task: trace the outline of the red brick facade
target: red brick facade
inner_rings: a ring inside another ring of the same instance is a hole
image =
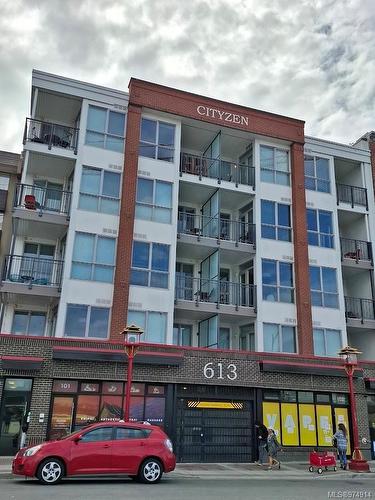
[[[309,271],[308,243],[307,238],[306,203],[304,180],[304,156],[303,145],[294,143],[291,147],[292,205],[293,232],[294,244],[295,294],[296,298],[298,342],[299,352],[302,355],[313,355],[312,321],[310,292]]]
[[[217,125],[246,131],[291,142],[292,189],[293,195],[293,223],[294,233],[296,298],[299,344],[299,354],[313,354],[311,305],[308,272],[308,254],[305,204],[303,150],[304,136],[304,122],[294,119],[248,108],[155,84],[135,79],[130,80],[129,110],[125,150],[125,163],[123,181],[123,199],[121,211],[112,313],[111,332],[111,339],[117,339],[126,319],[129,291],[129,279],[131,260],[135,197],[138,156],[138,146],[140,126],[140,116],[142,108],[146,108],[216,124]]]

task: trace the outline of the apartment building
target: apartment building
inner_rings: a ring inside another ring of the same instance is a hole
[[[349,424],[347,380],[336,352],[348,343],[364,352],[356,379],[357,401],[361,437],[369,441],[374,398],[375,364],[372,242],[375,236],[373,179],[369,149],[305,137],[304,122],[131,78],[128,93],[44,73],[33,71],[31,112],[25,123],[23,175],[14,198],[12,243],[4,264],[0,292],[4,306],[0,336],[2,399],[0,414],[0,454],[12,454],[17,447],[22,419],[29,417],[28,442],[62,436],[93,421],[121,418],[126,388],[126,358],[121,344],[124,325],[132,323],[144,328],[143,345],[135,358],[134,381],[131,388],[131,418],[161,424],[174,440],[178,461],[249,461],[255,458],[254,422],[258,419],[275,428],[289,457],[300,457],[313,447],[328,447],[338,422]],[[370,453],[370,445],[366,440],[363,451]]]

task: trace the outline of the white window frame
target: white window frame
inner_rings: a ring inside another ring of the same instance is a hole
[[[99,341],[103,341],[108,340],[109,336],[110,316],[111,311],[109,307],[102,307],[94,305],[81,304],[73,303],[67,303],[66,306],[65,316],[64,329],[64,338],[81,339],[91,339]],[[68,306],[74,306],[85,307],[87,308],[86,315],[85,329],[85,333],[84,337],[78,337],[68,336],[65,334],[66,328],[66,324],[68,313]],[[99,309],[103,309],[109,312],[108,316],[108,320],[107,331],[106,337],[94,337],[88,335],[90,323],[91,316],[91,312],[92,308]]]
[[[327,194],[331,194],[331,173],[330,168],[329,159],[323,156],[316,155],[304,154],[304,162],[306,158],[313,159],[314,171],[314,176],[306,175],[304,166],[304,176],[305,180],[306,178],[310,179],[314,181],[315,189],[311,189],[310,187],[306,187],[306,181],[305,184],[305,189],[308,190]],[[328,161],[328,168],[329,180],[324,179],[317,177],[316,172],[316,163],[317,159],[323,159]],[[328,191],[324,191],[317,189],[318,181],[318,180],[327,183],[328,187]]]
[[[318,356],[331,357],[338,357],[338,356],[337,352],[335,355],[329,354],[327,352],[327,332],[332,332],[330,331],[338,332],[339,334],[341,348],[343,344],[342,339],[342,331],[338,329],[331,328],[327,328],[315,327],[317,328],[313,328],[313,343],[314,341],[314,332],[318,330],[323,331],[324,343],[324,354],[316,354],[315,351],[315,347],[314,350],[314,355]]]
[[[260,174],[261,182],[271,183],[273,184],[282,185],[288,187],[291,185],[290,178],[291,169],[290,166],[290,150],[273,146],[266,144],[259,144],[259,150]],[[261,160],[260,156],[262,147],[274,150],[273,151],[273,168],[266,168],[261,166]],[[287,171],[276,169],[276,158],[275,151],[281,151],[287,154],[288,164],[288,169]],[[262,180],[261,175],[261,171],[273,172],[273,181],[266,181]],[[288,184],[283,184],[276,181],[276,173],[280,173],[286,175],[288,179]]]
[[[110,215],[117,215],[109,212],[103,212],[101,209],[102,199],[106,199],[116,201],[118,201],[118,209],[117,214],[118,216],[120,206],[121,192],[121,173],[117,172],[111,172],[111,171],[87,165],[83,165],[82,168],[80,186],[79,194],[78,209],[81,210],[96,213],[104,213]],[[100,186],[99,188],[100,194],[86,193],[82,191],[82,185],[83,173],[84,169],[96,170],[100,172]],[[104,174],[108,172],[115,174],[119,176],[119,182],[120,188],[118,197],[112,197],[102,194],[104,181]],[[90,210],[86,208],[81,208],[80,205],[81,195],[88,196],[94,198],[98,198],[98,210]]]
[[[142,116],[141,119],[140,129],[139,146],[143,144],[155,147],[155,157],[148,156],[144,156],[138,155],[145,158],[153,159],[159,161],[163,161],[169,163],[174,163],[175,159],[176,141],[176,124],[162,120],[155,119],[154,117]],[[159,127],[160,123],[174,127],[174,144],[173,148],[159,144]],[[142,140],[141,136],[142,128],[142,119],[150,121],[156,122],[156,143],[151,142]],[[172,156],[172,160],[167,160],[158,158],[158,151],[159,147],[171,150]]]
[[[114,151],[112,152],[123,154],[124,150],[125,133],[126,125],[126,113],[117,110],[104,107],[98,106],[94,104],[88,104],[87,117],[86,124],[85,145],[92,147],[96,147],[100,149],[105,149],[108,151]],[[95,108],[106,111],[105,132],[99,132],[88,128],[88,116],[90,107]],[[124,135],[119,135],[113,134],[108,132],[109,112],[112,112],[124,115]],[[87,143],[87,132],[89,132],[104,135],[104,147],[100,146],[96,146],[93,144]],[[108,136],[123,140],[123,145],[122,152],[111,149],[106,147],[107,138]]]
[[[166,224],[172,224],[172,216],[173,194],[173,183],[157,179],[149,179],[145,177],[137,176],[137,189],[138,187],[138,179],[146,180],[153,182],[153,203],[151,204],[146,203],[137,201],[137,192],[136,195],[136,206],[143,206],[151,208],[151,219],[142,218],[138,216],[135,217],[141,220],[146,220]],[[163,207],[155,204],[156,183],[160,183],[169,184],[171,187],[171,207]],[[155,219],[154,215],[155,209],[169,210],[170,218],[169,222],[163,222]]]
[[[278,330],[278,338],[280,349],[279,351],[264,351],[267,352],[272,352],[287,353],[293,354],[297,353],[297,334],[296,327],[293,325],[281,324],[276,323],[264,322],[263,325],[263,340],[265,336],[265,325],[277,326]],[[284,351],[282,350],[283,344],[283,328],[291,328],[293,329],[294,337],[294,352],[288,351]]]
[[[141,342],[147,343],[151,343],[152,342],[148,339],[149,333],[148,334],[149,320],[149,314],[152,313],[162,315],[166,318],[166,329],[164,333],[164,337],[163,341],[155,343],[155,344],[162,345],[166,343],[167,332],[168,328],[168,313],[163,311],[152,311],[154,310],[148,311],[132,309],[128,309],[128,313],[132,313],[133,312],[138,314],[140,313],[144,314],[145,318],[144,325],[145,323],[144,332],[141,336]]]
[[[22,335],[34,337],[37,335],[31,335],[29,332],[30,323],[30,319],[33,314],[40,315],[38,316],[44,315],[45,319],[44,331],[39,335],[41,336],[45,336],[46,334],[47,322],[47,313],[44,311],[30,310],[14,309],[13,314],[11,330],[12,335],[18,335],[16,336]],[[14,332],[14,325],[15,315],[17,314],[22,314],[27,315],[28,319],[27,320],[27,327],[26,332],[22,333],[23,334]]]
[[[116,238],[114,238],[93,233],[89,233],[82,231],[76,231],[75,234],[73,246],[73,253],[72,257],[71,266],[70,279],[76,279],[82,281],[93,281],[97,283],[113,283],[114,279],[114,272],[113,275],[112,281],[102,281],[94,280],[93,275],[94,277],[94,272],[95,266],[100,266],[110,268],[114,271],[115,267],[116,257]],[[82,234],[87,235],[94,236],[94,245],[93,258],[92,262],[86,262],[82,261],[74,260],[74,247],[76,239],[77,234]],[[99,238],[115,240],[114,253],[114,265],[96,263],[97,246]],[[73,267],[74,263],[80,264],[91,265],[91,271],[89,279],[84,279],[76,277],[72,277]]]

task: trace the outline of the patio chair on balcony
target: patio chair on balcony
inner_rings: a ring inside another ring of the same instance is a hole
[[[361,258],[361,251],[360,249],[356,249],[355,251],[345,253],[344,256],[344,258],[348,258],[356,260],[360,260]]]
[[[24,204],[25,208],[31,210],[35,210],[36,208],[36,200],[34,195],[25,195],[24,200]]]

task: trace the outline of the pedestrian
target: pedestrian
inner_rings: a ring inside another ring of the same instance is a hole
[[[268,431],[267,442],[268,464],[268,469],[272,469],[273,464],[274,465],[278,466],[278,469],[280,469],[280,461],[276,460],[277,454],[281,449],[281,447],[277,439],[275,432],[272,428],[269,428]]]
[[[346,471],[347,465],[347,446],[348,442],[347,437],[347,431],[345,426],[342,422],[338,424],[338,429],[334,435],[333,440],[336,445],[338,455],[340,462],[340,468]]]
[[[265,425],[261,423],[256,423],[255,426],[258,445],[258,460],[255,465],[261,466],[265,464],[266,464],[267,460],[267,439],[268,433],[267,429]]]

